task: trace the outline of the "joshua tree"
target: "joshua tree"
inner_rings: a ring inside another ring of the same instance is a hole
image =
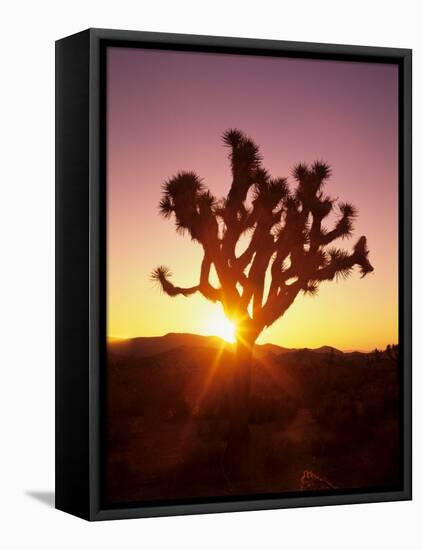
[[[351,204],[340,202],[324,193],[324,186],[331,173],[330,167],[324,162],[315,162],[310,166],[300,163],[295,166],[292,174],[296,183],[294,190],[288,187],[286,178],[273,178],[262,166],[259,147],[241,131],[232,128],[223,134],[224,145],[228,147],[233,182],[226,198],[217,201],[195,172],[181,172],[164,182],[160,210],[165,219],[174,216],[177,231],[188,235],[204,249],[198,284],[188,288],[172,285],[170,269],[161,265],[153,271],[152,276],[169,296],[188,296],[199,292],[208,300],[222,303],[225,314],[236,326],[236,365],[233,391],[230,442],[237,447],[249,439],[248,420],[248,404],[250,396],[251,356],[254,343],[263,330],[282,316],[300,293],[315,295],[321,282],[343,279],[350,275],[355,265],[363,276],[374,270],[369,261],[365,235],[358,239],[351,252],[332,246],[333,241],[351,237],[356,210]],[[213,286],[210,281],[210,270],[214,266],[220,284]],[[336,217],[330,229],[323,222],[332,212]],[[248,245],[240,254],[237,245],[242,236]]]

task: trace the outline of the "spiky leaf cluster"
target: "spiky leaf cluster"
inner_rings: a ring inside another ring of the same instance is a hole
[[[217,226],[214,208],[216,203],[215,199],[208,189],[205,189],[201,179],[193,172],[180,172],[176,175],[163,183],[163,195],[159,204],[159,208],[162,215],[167,218],[174,214],[176,226],[177,230],[182,233],[188,231],[192,239],[197,240],[201,242],[206,239],[208,233],[217,232]]]

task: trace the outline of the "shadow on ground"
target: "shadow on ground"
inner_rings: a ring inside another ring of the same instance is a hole
[[[52,491],[26,491],[26,495],[36,500],[49,507],[54,508],[55,504],[55,493]]]

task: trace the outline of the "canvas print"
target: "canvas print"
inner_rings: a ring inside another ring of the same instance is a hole
[[[109,46],[106,55],[107,348],[105,370],[104,500],[110,505],[300,495],[399,490],[402,483],[400,346],[398,335],[398,66],[390,64],[161,50]]]

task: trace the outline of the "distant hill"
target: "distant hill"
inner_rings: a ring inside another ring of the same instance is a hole
[[[211,337],[185,333],[169,333],[163,336],[151,337],[140,337],[123,340],[112,339],[108,341],[108,347],[114,354],[126,357],[138,358],[151,356],[159,354],[182,347],[196,347],[217,348],[231,345],[226,343],[221,338],[210,336]]]
[[[151,337],[139,337],[125,340],[113,339],[108,340],[108,348],[113,354],[125,357],[139,358],[152,356],[183,347],[192,348],[211,348],[215,349],[224,348],[231,349],[233,345],[226,342],[220,338],[215,336],[207,336],[185,333],[169,333],[163,336]],[[315,349],[305,348],[295,348],[291,349],[269,343],[255,346],[255,353],[257,356],[269,353],[276,356],[284,354],[323,354],[339,356],[348,355],[333,347],[329,346],[323,346]]]
[[[330,346],[324,346],[311,350],[315,353],[326,353],[338,355],[343,355],[343,353],[342,351]]]
[[[267,344],[258,345],[254,346],[257,353],[261,352],[262,353],[271,353],[275,355],[278,355],[286,353],[292,351],[291,349],[275,345],[276,344],[266,343]]]

